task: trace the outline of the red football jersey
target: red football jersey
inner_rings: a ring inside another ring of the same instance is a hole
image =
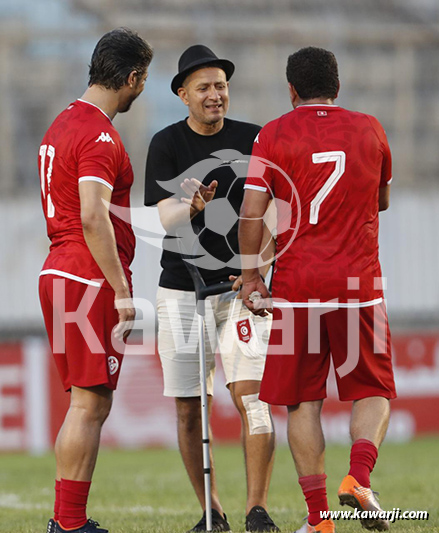
[[[39,150],[39,162],[42,204],[47,224],[47,232],[51,241],[50,252],[43,267],[42,274],[52,273],[86,282],[93,279],[103,279],[104,275],[93,258],[85,242],[81,221],[80,212],[79,181],[95,181],[103,184],[112,190],[111,204],[126,208],[130,208],[130,189],[133,182],[133,173],[130,161],[119,135],[108,116],[96,106],[80,99],[73,103],[57,117],[46,133]],[[134,256],[135,238],[130,223],[122,220],[109,212],[114,229],[119,256],[129,282],[131,285],[131,272],[129,268]],[[106,280],[104,286],[109,286]]]
[[[278,208],[277,259],[273,282],[273,298],[286,300],[295,307],[318,306],[322,303],[337,299],[341,307],[361,307],[378,303],[382,300],[381,271],[378,256],[378,209],[379,188],[387,186],[391,180],[391,156],[385,132],[379,122],[372,116],[346,110],[337,105],[301,105],[266,125],[255,140],[252,155],[263,158],[280,167],[284,172],[262,165],[252,158],[245,187],[271,193],[279,205],[281,199],[291,205],[291,211],[286,224],[284,207]]]

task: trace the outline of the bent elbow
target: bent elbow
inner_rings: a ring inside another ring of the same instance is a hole
[[[159,217],[163,228],[167,234],[171,233],[175,228],[176,227],[175,224],[173,224],[169,218],[165,216],[161,216]]]
[[[241,207],[240,211],[240,215],[239,215],[241,220],[245,220],[256,219],[260,218],[259,214],[255,212],[257,211],[253,209],[252,210],[252,206],[243,204]]]
[[[82,228],[85,233],[90,233],[94,231],[101,225],[105,218],[101,214],[94,212],[89,213],[81,213],[81,222]]]
[[[389,208],[390,204],[390,202],[387,198],[385,201],[381,201],[379,204],[379,210],[380,212],[385,211]]]

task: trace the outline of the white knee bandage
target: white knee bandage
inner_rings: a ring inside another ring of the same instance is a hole
[[[273,431],[273,425],[270,410],[268,404],[258,399],[258,394],[252,394],[250,395],[242,396],[242,401],[246,411],[249,427],[249,435],[272,433]]]

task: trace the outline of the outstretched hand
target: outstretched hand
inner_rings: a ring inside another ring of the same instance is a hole
[[[190,179],[185,179],[181,185],[182,189],[187,194],[189,198],[182,198],[180,201],[190,206],[196,213],[200,212],[205,209],[206,204],[214,198],[218,184],[217,180],[213,180],[208,186],[203,185],[200,181],[195,178]]]

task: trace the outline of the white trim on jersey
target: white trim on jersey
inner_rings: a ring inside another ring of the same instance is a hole
[[[244,187],[244,189],[250,189],[262,192],[267,192],[267,187],[265,187],[249,184],[245,184]]]
[[[78,183],[80,183],[84,181],[91,181],[100,183],[106,186],[112,191],[113,191],[113,186],[107,182],[107,181],[102,178],[94,176],[84,176],[79,178]]]
[[[101,287],[101,284],[99,282],[90,280],[62,271],[54,269],[47,269],[40,272],[39,276],[46,275],[51,275],[49,274],[55,275],[73,280],[82,283],[96,287]]]
[[[314,107],[318,106],[331,107],[339,107],[338,105],[334,104],[325,104],[321,103],[323,104],[299,104],[295,109],[299,108],[300,107]]]
[[[380,304],[383,300],[382,297],[371,301],[363,302],[339,302],[335,301],[321,302],[279,302],[273,301],[273,306],[277,308],[332,308],[336,309],[341,308],[361,308],[368,307]]]
[[[391,184],[393,180],[393,175],[390,179],[390,180],[387,181],[387,185],[390,185]]]
[[[76,100],[81,102],[92,106],[99,110],[106,118],[112,122],[111,118],[99,107],[96,105],[92,103],[87,101],[80,98],[79,98]]]

